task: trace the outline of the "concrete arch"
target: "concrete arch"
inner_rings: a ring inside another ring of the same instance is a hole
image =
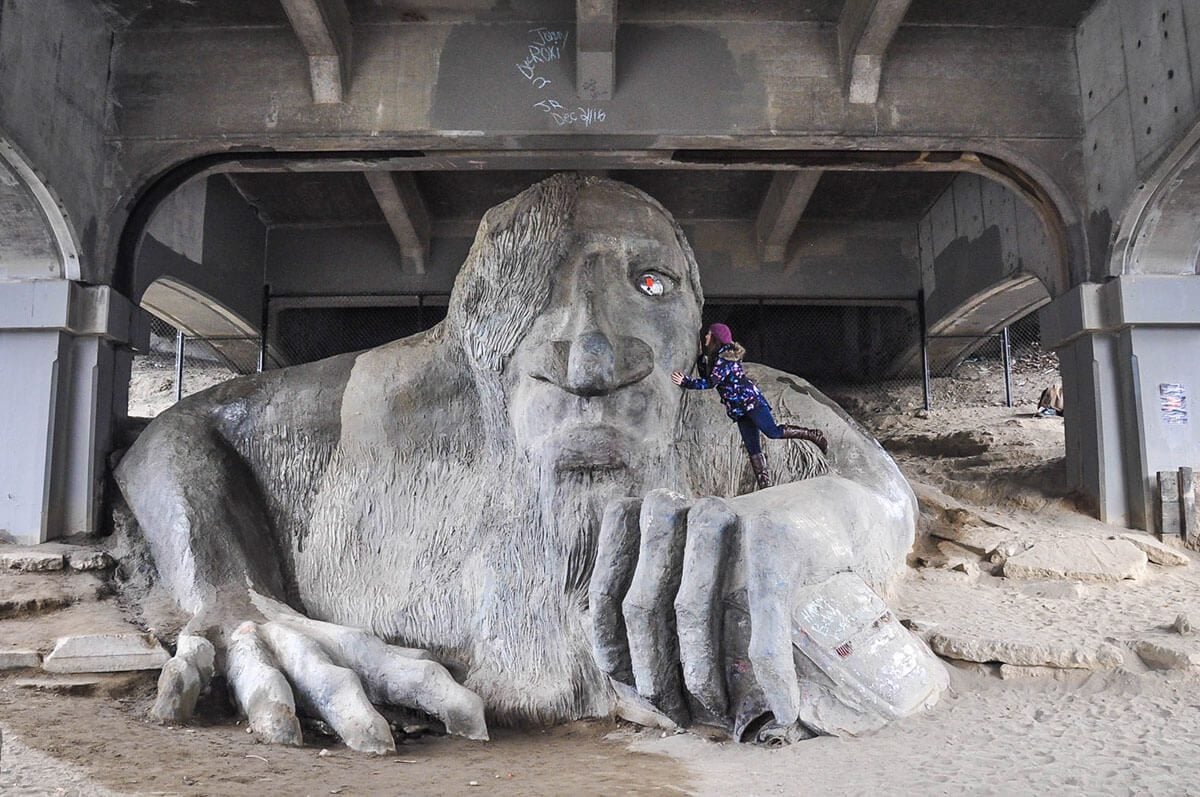
[[[141,307],[184,333],[187,337],[207,339],[223,359],[235,370],[245,374],[254,371],[259,353],[258,330],[254,325],[212,297],[177,278],[160,276],[148,286],[141,298]]]
[[[38,176],[30,163],[10,140],[0,134],[0,204],[7,210],[0,220],[0,281],[24,281],[61,279],[80,280],[80,259],[76,235],[57,198],[52,191]]]
[[[1042,281],[1036,276],[1025,273],[1016,273],[972,295],[941,318],[931,322],[929,332],[929,364],[932,374],[943,375],[950,372],[963,360],[1000,331],[1050,302],[1051,297]],[[920,375],[922,366],[920,346],[914,346],[902,353],[888,370],[891,377]]]
[[[883,171],[928,171],[972,173],[1002,185],[1023,201],[1041,219],[1056,256],[1045,273],[1037,274],[1053,298],[1086,279],[1088,268],[1088,245],[1078,211],[1069,191],[1032,157],[1017,148],[1004,146],[994,141],[979,141],[970,149],[945,149],[945,139],[907,138],[893,142],[873,137],[859,149],[819,148],[799,149],[761,148],[761,139],[747,140],[745,149],[703,149],[621,150],[617,166],[622,169],[725,168],[738,169],[817,169]],[[245,148],[234,151],[204,151],[192,147],[166,156],[133,187],[129,213],[113,221],[122,228],[109,255],[114,265],[112,286],[127,295],[136,295],[134,270],[145,229],[159,204],[183,184],[213,174],[243,171],[319,171],[531,169],[562,170],[612,168],[614,164],[594,163],[597,154],[603,158],[606,152],[540,150],[538,141],[529,141],[531,149],[522,151],[425,151],[414,149],[363,150],[351,148],[325,151]],[[853,140],[839,141],[842,147],[854,146]]]
[[[1180,276],[1200,274],[1200,124],[1196,124],[1145,182],[1141,184],[1120,220],[1108,268],[1110,276],[1135,274]]]

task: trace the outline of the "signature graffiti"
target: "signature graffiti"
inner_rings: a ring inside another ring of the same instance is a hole
[[[531,40],[527,44],[527,54],[517,65],[518,72],[536,88],[541,89],[551,84],[551,80],[536,73],[539,65],[561,60],[562,50],[566,43],[568,34],[566,31],[549,30],[544,28],[536,28],[529,31]]]
[[[528,30],[529,37],[525,44],[525,53],[516,66],[518,73],[539,92],[550,86],[552,82],[544,73],[543,65],[561,61],[568,39],[568,31],[539,27]],[[533,104],[534,108],[548,114],[559,127],[574,126],[591,127],[607,120],[606,110],[597,107],[567,106],[555,99],[544,97]],[[594,91],[594,85],[589,89]]]
[[[606,114],[603,109],[592,107],[582,107],[568,108],[553,99],[544,99],[534,104],[534,107],[548,113],[560,127],[572,124],[580,124],[584,127],[588,127],[606,120]]]

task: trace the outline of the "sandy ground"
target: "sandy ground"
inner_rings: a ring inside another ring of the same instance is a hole
[[[993,575],[986,560],[970,573],[936,567],[912,568],[892,603],[900,617],[940,631],[1033,643],[1112,644],[1123,652],[1125,665],[1110,671],[1041,671],[1042,678],[1001,679],[996,665],[952,666],[952,689],[932,711],[856,739],[818,738],[777,751],[596,721],[539,731],[501,731],[485,745],[425,734],[405,741],[394,758],[354,754],[331,739],[313,736],[302,749],[258,746],[215,701],[192,728],[166,729],[144,719],[153,694],[153,677],[109,679],[87,696],[62,696],[22,688],[15,675],[0,679],[0,728],[4,732],[0,793],[46,795],[581,794],[1037,794],[1200,794],[1200,672],[1149,670],[1133,650],[1140,641],[1161,641],[1200,658],[1200,636],[1178,634],[1167,627],[1182,613],[1200,626],[1200,564],[1187,567],[1151,567],[1144,578],[1107,584],[1025,582]],[[1107,537],[1120,531],[1082,515],[1064,488],[1062,420],[1035,418],[1032,402],[1043,385],[1032,380],[1019,408],[956,405],[926,413],[867,412],[863,416],[912,481],[952,496],[1019,545],[1067,537]],[[101,628],[125,622],[119,607],[100,590],[99,598],[33,618],[0,620],[0,647],[48,646],[54,628]],[[84,580],[71,585],[74,595],[97,595],[97,585]]]
[[[153,418],[175,403],[175,362],[173,356],[156,353],[134,357],[132,368],[128,414],[135,417]],[[237,374],[222,363],[190,358],[185,360],[184,396],[190,395],[231,378]]]

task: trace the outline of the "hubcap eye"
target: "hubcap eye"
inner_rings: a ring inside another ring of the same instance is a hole
[[[638,286],[642,292],[649,296],[661,296],[664,291],[664,285],[661,279],[652,273],[647,273],[640,276],[637,282]]]

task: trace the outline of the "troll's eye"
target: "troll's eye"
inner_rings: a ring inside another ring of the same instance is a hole
[[[644,293],[649,296],[657,297],[662,295],[669,286],[669,279],[655,272],[645,272],[637,277],[636,283],[639,289]]]

